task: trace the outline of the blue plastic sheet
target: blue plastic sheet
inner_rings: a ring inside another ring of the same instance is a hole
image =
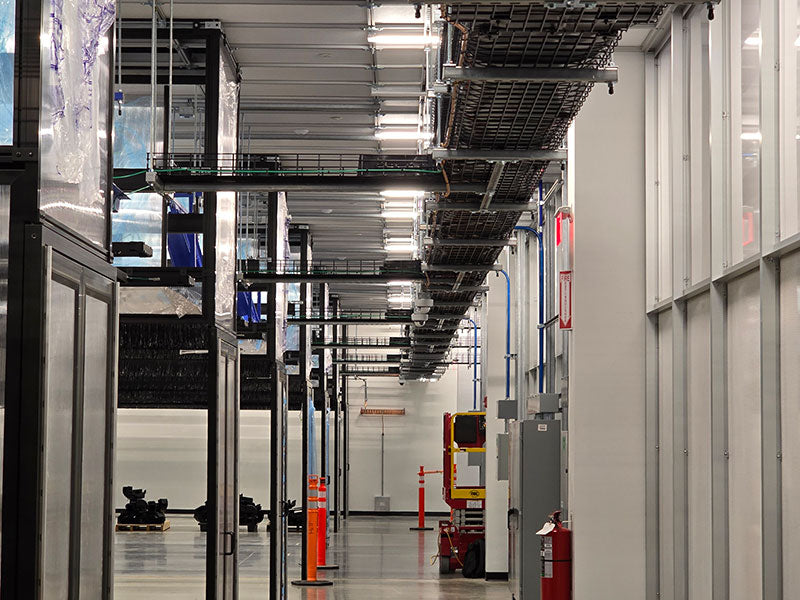
[[[16,0],[0,0],[0,145],[13,145],[13,110],[15,31],[15,12]]]

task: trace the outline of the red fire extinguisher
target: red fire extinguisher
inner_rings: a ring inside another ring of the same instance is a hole
[[[572,596],[571,549],[571,538],[572,532],[561,524],[561,511],[557,510],[552,513],[543,527],[537,533],[541,538],[541,600],[570,600]]]

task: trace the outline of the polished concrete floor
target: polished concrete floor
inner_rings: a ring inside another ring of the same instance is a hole
[[[288,598],[314,600],[337,600],[448,599],[491,600],[510,599],[507,583],[465,579],[459,574],[441,576],[431,558],[436,552],[436,532],[412,532],[408,529],[416,520],[411,518],[351,517],[337,534],[331,536],[330,562],[340,565],[340,570],[327,572],[321,576],[335,581],[332,587],[309,589],[290,586]],[[172,529],[162,533],[115,533],[115,600],[149,599],[202,600],[204,595],[205,534],[201,534],[192,516],[171,517]],[[266,532],[250,533],[240,529],[240,578],[239,597],[243,600],[267,599],[268,543]],[[300,533],[289,533],[289,580],[299,578]]]

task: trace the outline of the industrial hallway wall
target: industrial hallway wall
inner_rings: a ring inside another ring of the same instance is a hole
[[[395,378],[374,377],[368,379],[368,406],[376,408],[406,408],[405,416],[385,417],[385,495],[391,497],[391,511],[416,511],[418,506],[418,471],[421,464],[427,469],[442,469],[443,413],[457,410],[457,369],[451,366],[438,382],[408,381],[401,387]],[[348,378],[348,391],[350,430],[350,511],[374,511],[374,497],[380,494],[380,417],[359,415],[364,400],[363,381]],[[426,511],[450,511],[442,499],[442,475],[426,475]]]
[[[207,428],[207,412],[202,410],[172,409],[120,409],[118,413],[115,500],[118,509],[126,504],[121,492],[123,484],[148,489],[147,499],[168,498],[172,508],[193,509],[205,501]],[[385,418],[386,436],[385,491],[390,497],[393,511],[413,511],[417,509],[418,470],[420,463],[431,469],[441,468],[442,452],[442,414],[456,408],[456,372],[451,369],[438,383],[407,382],[402,388],[394,378],[369,378],[369,405],[406,408],[406,416]],[[359,412],[363,402],[363,382],[350,380],[350,510],[371,512],[374,508],[374,496],[380,494],[380,417],[361,417]],[[240,491],[264,506],[268,507],[269,471],[269,412],[247,410],[240,413]],[[300,496],[301,430],[300,412],[291,411],[288,420],[287,497],[299,500]],[[428,477],[426,505],[429,511],[446,511],[447,507],[441,499],[441,479],[437,474]],[[315,418],[317,448],[319,444],[320,418]]]
[[[800,322],[800,224],[798,220],[798,119],[800,115],[798,1],[733,0],[720,4],[715,21],[708,23],[704,9],[673,17],[668,43],[647,58],[648,145],[647,211],[648,418],[647,467],[652,485],[648,487],[647,597],[668,600],[774,600],[799,597],[800,517],[796,499],[800,488],[800,445],[797,441],[799,380],[797,335]]]
[[[576,121],[570,136],[568,198],[575,216],[574,294],[573,298],[574,324],[570,370],[569,417],[569,515],[573,530],[574,600],[645,599],[645,430],[645,359],[645,265],[644,261],[645,185],[644,135],[645,127],[644,86],[645,59],[640,52],[618,52],[614,57],[624,81],[611,96],[603,86],[593,90]]]

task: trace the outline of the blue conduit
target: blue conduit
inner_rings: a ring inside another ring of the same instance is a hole
[[[478,344],[477,346],[478,328],[477,323],[471,317],[466,319],[473,325],[474,331],[473,371],[473,411],[477,410],[477,384],[478,380],[477,365],[477,354]]]
[[[509,275],[505,270],[501,269],[499,272],[505,276],[507,287],[507,291],[506,310],[507,314],[506,325],[506,339],[505,362],[505,398],[507,401],[510,397],[510,362],[511,354],[510,350],[511,308],[511,285]]]
[[[544,262],[544,250],[542,237],[542,233],[544,224],[543,207],[543,182],[540,180],[538,189],[539,193],[539,205],[538,212],[539,230],[526,226],[516,226],[514,230],[523,230],[534,234],[538,242],[539,284],[538,288],[539,292],[538,305],[539,309],[538,338],[538,390],[540,394],[543,393],[544,376],[544,338],[545,334],[544,327],[545,323],[544,302],[544,289],[545,285]]]

